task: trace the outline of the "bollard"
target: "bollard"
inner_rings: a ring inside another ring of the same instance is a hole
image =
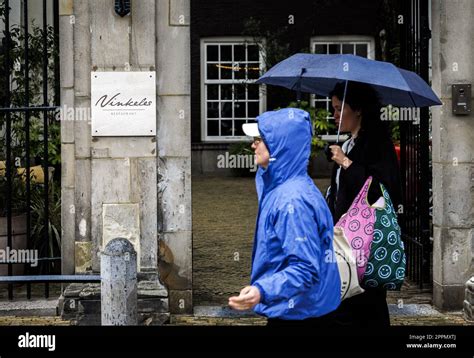
[[[137,256],[132,244],[127,239],[121,238],[116,238],[108,242],[104,250],[101,254],[100,262],[101,272],[101,319],[102,325],[137,325]]]

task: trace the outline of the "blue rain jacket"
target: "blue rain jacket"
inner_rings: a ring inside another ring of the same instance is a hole
[[[271,318],[298,320],[324,315],[336,309],[340,303],[340,279],[337,264],[333,259],[326,263],[325,257],[333,257],[333,219],[324,198],[307,173],[311,142],[311,124],[308,112],[293,108],[287,108],[276,111],[266,112],[257,117],[259,132],[270,153],[270,163],[266,169],[259,167],[256,176],[256,182],[259,204],[252,258],[251,284],[257,287],[261,294],[261,302],[253,308],[256,313]]]

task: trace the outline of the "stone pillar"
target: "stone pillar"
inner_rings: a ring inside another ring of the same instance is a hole
[[[123,237],[130,241],[137,253],[139,310],[138,319],[152,325],[164,322],[169,316],[167,292],[159,280],[158,267],[158,238],[163,224],[157,225],[160,214],[158,195],[158,153],[159,149],[171,169],[167,176],[168,196],[159,204],[171,213],[175,204],[175,197],[181,196],[177,210],[184,210],[188,222],[177,234],[179,238],[166,246],[180,259],[175,261],[180,267],[179,275],[191,277],[190,214],[190,177],[183,181],[190,159],[190,144],[189,126],[189,60],[184,70],[175,67],[184,65],[178,61],[189,56],[189,33],[186,40],[180,34],[175,42],[174,27],[164,32],[159,41],[166,44],[160,52],[157,48],[157,34],[158,22],[168,24],[169,10],[158,12],[156,7],[165,6],[165,2],[158,3],[153,0],[133,0],[130,16],[120,17],[114,12],[114,0],[60,0],[61,105],[63,114],[61,124],[62,156],[62,242],[63,274],[100,272],[99,253],[112,238]],[[90,120],[91,98],[91,75],[92,71],[157,71],[157,86],[162,94],[157,103],[157,117],[166,119],[169,129],[163,124],[155,137],[92,137]],[[67,295],[82,302],[84,287],[70,285]],[[85,313],[97,315],[97,292],[94,291],[94,308]],[[186,110],[185,119],[179,120],[173,116],[182,110]],[[175,28],[184,33],[190,29],[187,25]],[[180,9],[185,2],[172,0]],[[176,216],[174,222],[182,225],[180,216]],[[183,242],[188,244],[189,249],[184,250]],[[173,120],[182,127],[174,127]]]
[[[434,202],[433,215],[434,235],[433,272],[433,301],[436,307],[447,310],[454,309],[458,310],[462,308],[464,299],[465,283],[472,275],[474,271],[473,259],[474,227],[474,115],[456,116],[452,114],[452,102],[451,85],[461,83],[474,83],[474,39],[471,35],[474,31],[474,2],[467,0],[448,1],[440,0],[432,0],[432,45],[433,67],[433,88],[441,97],[444,106],[433,107],[432,133],[433,137],[433,190]]]
[[[467,321],[472,322],[474,322],[474,276],[470,278],[470,280],[466,283],[465,298],[463,305],[464,317]]]
[[[114,13],[114,0],[97,0],[93,4],[87,0],[62,0],[61,5],[60,34],[61,68],[61,102],[63,117],[61,124],[62,133],[63,261],[63,273],[98,272],[100,268],[98,254],[111,237],[127,237],[137,250],[139,272],[157,274],[158,267],[157,180],[157,137],[92,137],[90,124],[91,92],[90,71],[154,71],[156,67],[155,2],[151,0],[132,1],[131,16],[120,17]],[[119,217],[122,225],[114,225]]]
[[[190,29],[189,24],[190,0],[157,0],[156,23],[157,44],[156,53],[157,68],[158,120],[157,126],[158,138],[158,180],[160,255],[160,275],[170,290],[170,313],[183,313],[192,311],[192,253],[191,198],[191,159],[190,116]]]
[[[62,274],[73,274],[75,264],[74,260],[75,254],[75,215],[76,211],[75,192],[75,144],[74,121],[61,120],[61,158],[62,162],[61,171],[61,218],[62,238],[61,242],[62,262]],[[59,2],[60,50],[60,88],[61,106],[68,108],[74,108],[75,104],[74,87],[74,25],[73,0],[64,0]]]
[[[102,325],[137,325],[137,255],[132,244],[127,239],[121,238],[116,238],[109,241],[101,255],[101,321]]]

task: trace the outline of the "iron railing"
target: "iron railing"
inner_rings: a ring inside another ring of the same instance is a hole
[[[49,200],[50,186],[48,148],[51,144],[49,140],[49,127],[59,102],[59,63],[56,50],[54,58],[49,58],[47,49],[51,46],[58,48],[58,25],[59,13],[58,0],[42,0],[42,70],[42,84],[41,89],[42,103],[32,103],[31,75],[30,28],[29,0],[13,4],[8,0],[3,0],[3,21],[5,25],[2,42],[3,63],[1,65],[3,94],[0,105],[0,118],[5,123],[3,136],[5,141],[4,151],[0,155],[5,157],[5,169],[4,173],[5,183],[5,199],[7,230],[7,246],[12,249],[13,243],[12,221],[14,201],[18,199],[14,197],[12,192],[17,168],[12,157],[12,144],[16,139],[12,127],[19,121],[23,121],[24,147],[20,149],[24,155],[24,173],[26,173],[24,180],[24,206],[26,210],[26,235],[27,249],[33,249],[32,236],[31,197],[32,179],[30,174],[31,170],[31,118],[42,119],[42,136],[39,140],[43,153],[41,160],[44,178],[42,190],[44,229],[42,234],[44,242],[49,242],[50,204]],[[8,283],[8,298],[13,300],[13,283],[23,282],[27,284],[27,297],[31,299],[31,283],[45,282],[44,293],[45,297],[49,297],[49,282],[57,282],[57,278],[52,281],[47,281],[48,276],[38,278],[38,272],[49,274],[52,262],[60,262],[61,258],[49,255],[38,259],[41,270],[32,273],[30,266],[26,265],[27,274],[37,274],[28,276],[13,276],[13,263],[9,262],[4,264],[8,265],[8,277],[0,277],[0,282]],[[21,14],[22,18],[23,48],[21,67],[21,75],[14,67],[11,56],[12,50],[19,49],[17,42],[12,41],[12,36],[10,18],[10,5],[21,6]],[[12,103],[12,91],[19,90],[12,79],[21,77],[23,93],[23,103]],[[48,39],[48,4],[52,5],[54,17],[53,21],[54,37],[54,44],[50,43]],[[53,77],[53,83],[48,83],[51,60],[54,64]],[[49,104],[52,97],[54,105]]]
[[[407,254],[407,275],[410,280],[418,284],[421,289],[425,283],[431,283],[431,263],[432,245],[431,238],[430,193],[432,185],[430,146],[430,119],[428,108],[421,108],[419,124],[412,122],[400,122],[401,175],[404,197],[403,212],[400,216],[402,232]],[[417,73],[429,84],[429,41],[431,34],[429,27],[429,7],[428,0],[402,0],[401,8],[405,23],[402,29],[400,45],[401,49],[401,66]]]

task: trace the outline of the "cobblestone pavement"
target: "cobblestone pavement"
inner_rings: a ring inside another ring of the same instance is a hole
[[[409,317],[405,316],[391,317],[391,325],[394,326],[466,326],[470,325],[462,318],[461,312],[456,314],[453,314],[437,316],[411,316]],[[266,320],[262,318],[227,318],[205,317],[181,316],[174,316],[171,320],[171,325],[203,325],[207,326],[226,325],[234,326],[257,325],[266,325]]]
[[[63,320],[57,316],[47,316],[43,317],[33,316],[0,316],[0,326],[67,326],[71,325],[71,321]]]
[[[177,315],[171,317],[170,325],[185,326],[191,325],[196,326],[261,326],[266,324],[266,319],[259,317],[206,317],[187,315]],[[461,311],[453,313],[432,316],[391,316],[391,324],[394,326],[465,326],[472,325],[463,320]],[[2,316],[0,319],[0,326],[69,326],[73,324],[71,321],[63,320],[59,317],[55,316],[40,317],[22,316]]]

